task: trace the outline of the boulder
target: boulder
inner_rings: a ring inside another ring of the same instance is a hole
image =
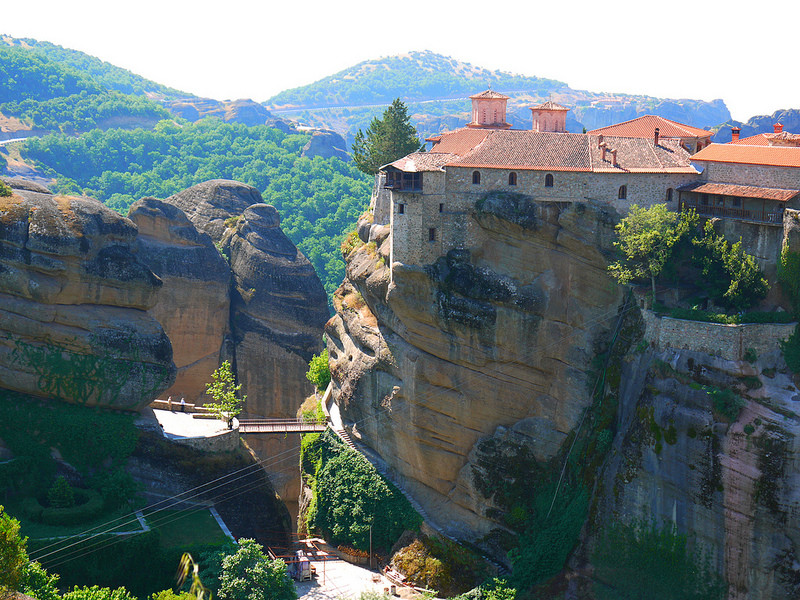
[[[302,156],[312,158],[315,156],[319,156],[323,158],[329,158],[333,157],[338,158],[344,161],[349,161],[350,157],[346,150],[346,143],[343,137],[334,131],[328,130],[317,130],[312,133],[311,138],[302,151]]]
[[[163,397],[185,398],[187,402],[202,403],[206,400],[205,385],[212,380],[212,374],[222,361],[222,350],[228,338],[230,305],[229,292],[231,275],[229,266],[216,247],[209,235],[198,231],[180,208],[153,198],[145,198],[131,205],[128,217],[138,226],[139,234],[136,244],[138,258],[157,274],[164,283],[158,295],[158,302],[148,311],[164,328],[172,343],[174,361],[177,368],[177,375],[174,385],[164,392]]]
[[[12,197],[0,198],[0,387],[29,394],[83,404],[138,410],[171,385],[175,375],[170,342],[159,323],[145,311],[154,306],[161,281],[131,252],[138,231],[133,223],[92,199],[55,196],[38,187],[16,185]]]

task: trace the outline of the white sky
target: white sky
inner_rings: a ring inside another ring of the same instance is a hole
[[[800,15],[800,3],[795,0],[763,0],[759,2],[736,0],[677,0],[656,3],[651,0],[533,0],[502,2],[420,0],[226,0],[145,0],[115,2],[108,0],[4,0],[0,6],[0,33],[43,40],[80,50],[168,86],[217,99],[251,98],[261,102],[282,90],[310,83],[361,61],[416,50],[430,50],[487,68],[558,79],[574,88],[602,92],[620,92],[676,98],[724,99],[734,118],[742,120],[784,108],[800,108],[800,80],[797,76],[798,45],[793,31]]]

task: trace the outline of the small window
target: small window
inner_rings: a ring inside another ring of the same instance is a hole
[[[475,185],[480,184],[481,180],[481,175],[479,171],[474,171],[472,175],[472,183]]]
[[[733,197],[732,200],[732,206],[735,207],[741,207],[741,198],[737,197]]]
[[[666,200],[667,202],[671,202],[673,198],[673,188],[668,188],[666,192]]]
[[[433,242],[434,241],[436,240],[436,228],[429,228],[429,241]]]
[[[439,205],[439,212],[442,213],[443,211],[444,205],[445,204],[441,203]]]
[[[701,204],[707,206],[709,203],[709,198],[708,194],[702,194],[701,197]]]
[[[618,194],[618,199],[626,199],[627,197],[627,185],[623,185],[619,187]]]
[[[717,206],[724,206],[724,196],[717,196]]]
[[[553,175],[548,173],[545,177],[545,187],[553,187],[554,183],[554,180]]]
[[[510,172],[508,178],[508,184],[511,186],[516,186],[517,184],[517,174],[514,172]]]
[[[404,211],[405,205],[401,203],[399,204],[398,205],[398,214],[404,214]]]

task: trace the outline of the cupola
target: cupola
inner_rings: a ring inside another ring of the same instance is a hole
[[[530,107],[532,114],[532,131],[566,133],[566,114],[570,110],[566,107],[551,101],[548,101],[538,106]]]
[[[472,120],[467,126],[473,128],[485,128],[508,129],[512,126],[506,122],[506,108],[509,97],[497,92],[488,89],[482,93],[471,96],[472,104]]]

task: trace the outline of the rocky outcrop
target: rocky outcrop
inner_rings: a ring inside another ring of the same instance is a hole
[[[94,200],[51,195],[42,186],[17,184],[12,197],[0,198],[0,387],[69,402],[134,410],[141,408],[170,386],[175,376],[171,345],[160,324],[146,312],[154,305],[161,282],[132,252],[137,232],[134,224]]]
[[[320,349],[323,325],[328,316],[324,290],[311,264],[282,232],[277,211],[263,202],[260,193],[253,187],[227,180],[215,180],[196,185],[167,199],[165,203],[181,209],[194,227],[210,237],[229,259],[231,279],[230,304],[231,357],[244,393],[249,395],[245,411],[254,416],[294,416],[298,406],[313,389],[305,378],[308,361]]]
[[[328,130],[313,130],[311,138],[302,150],[302,156],[311,158],[318,156],[325,158],[335,157],[348,162],[350,158],[346,150],[346,143],[343,137],[334,131]]]
[[[754,363],[724,360],[706,354],[686,350],[630,356],[623,365],[619,415],[619,429],[602,484],[606,492],[599,499],[599,522],[673,522],[679,531],[691,533],[694,544],[709,557],[713,570],[722,575],[729,586],[728,598],[795,598],[800,591],[800,566],[797,561],[800,538],[798,465],[800,429],[794,408],[800,395],[786,371],[778,350],[760,357]]]
[[[262,105],[250,99],[240,99],[235,101],[225,103],[225,112],[223,120],[227,122],[232,122],[241,123],[248,126],[263,125],[271,117],[271,113]]]
[[[164,328],[171,341],[177,372],[176,381],[162,396],[202,403],[206,400],[205,387],[211,380],[211,375],[223,360],[223,349],[230,332],[230,268],[207,234],[199,232],[179,208],[153,198],[145,198],[131,205],[128,217],[137,225],[139,232],[136,242],[137,255],[163,282],[156,305],[149,312]]]
[[[429,266],[394,265],[389,282],[387,228],[362,221],[359,231],[363,244],[347,257],[347,278],[335,297],[336,316],[326,326],[335,397],[353,437],[375,449],[443,530],[473,540],[497,526],[484,494],[476,488],[474,446],[502,425],[527,441],[542,461],[555,456],[590,400],[587,388],[589,365],[598,345],[612,326],[623,294],[607,275],[607,257],[617,216],[609,207],[596,203],[529,202],[521,196],[484,201],[469,217],[477,224],[475,240],[468,249],[452,251]]]

